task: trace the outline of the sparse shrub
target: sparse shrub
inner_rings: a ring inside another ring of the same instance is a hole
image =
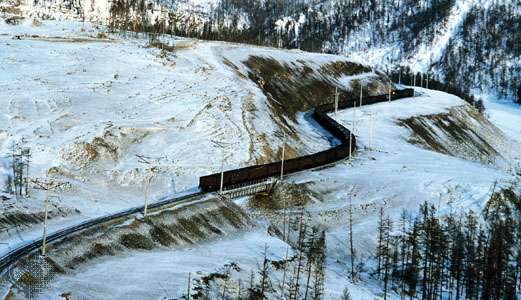
[[[122,236],[121,235],[120,242],[121,244],[130,249],[139,249],[150,250],[154,248],[154,244],[152,240],[151,240],[147,237],[141,234],[135,233],[129,233]]]
[[[97,34],[97,38],[102,39],[107,39],[108,37],[108,35],[104,32],[98,32]]]
[[[345,300],[352,300],[349,290],[346,287],[343,291],[342,298],[340,299]]]
[[[485,112],[485,107],[484,103],[482,99],[480,99],[474,102],[476,103],[474,105],[478,111],[482,114]]]
[[[24,18],[19,16],[13,16],[5,19],[5,23],[11,25],[18,25],[22,22]]]
[[[42,23],[41,21],[37,19],[33,19],[32,22],[32,26],[35,27],[39,27],[43,24]]]

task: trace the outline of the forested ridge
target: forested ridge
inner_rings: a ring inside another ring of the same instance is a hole
[[[290,0],[215,0],[202,1],[182,0],[109,0],[108,8],[93,0],[34,0],[34,5],[45,10],[50,18],[57,12],[68,10],[88,20],[101,21],[115,30],[139,32],[158,32],[211,40],[219,40],[287,48],[296,48],[308,51],[343,54],[389,72],[408,67],[414,71],[429,74],[435,79],[476,95],[484,93],[515,100],[521,85],[521,8],[516,0]],[[109,9],[106,15],[98,12]]]
[[[162,17],[149,17],[142,12],[157,10],[157,6],[146,4],[144,0],[115,0],[111,8],[112,25],[130,30],[142,27],[189,37],[247,43],[286,48],[297,48],[308,51],[342,54],[349,56],[354,53],[370,54],[384,48],[385,54],[375,61],[381,69],[395,70],[400,67],[417,67],[417,71],[431,74],[437,80],[459,86],[464,90],[478,92],[491,92],[503,97],[514,99],[521,82],[519,78],[521,71],[521,9],[515,1],[443,0],[341,0],[335,1],[313,0],[222,0],[205,13],[179,12],[179,0],[162,2],[160,6],[173,9]],[[424,57],[419,54],[419,50],[437,46],[441,47]],[[129,9],[141,18],[129,21]],[[462,19],[458,22],[453,21],[460,13]],[[440,45],[434,43],[440,39],[445,42]],[[450,26],[456,26],[451,32]]]
[[[417,51],[423,45],[430,45],[445,25],[456,4],[456,0],[417,1],[413,0],[397,1],[373,1],[351,0],[331,2],[317,1],[249,1],[223,0],[208,23],[204,27],[201,38],[240,41],[290,48],[298,48],[309,51],[320,51],[349,54],[354,51],[370,51],[375,48],[391,46],[397,49],[387,58],[390,68],[407,65],[406,59]],[[449,40],[446,50],[438,57],[433,57],[423,71],[432,73],[439,80],[468,89],[493,89],[502,96],[513,96],[516,89],[521,83],[518,77],[521,72],[521,12],[514,2],[500,1],[492,1],[489,7],[474,5],[463,20],[460,27]],[[237,30],[235,25],[246,15],[252,26],[245,30]],[[228,30],[223,19],[232,15]],[[188,34],[182,31],[177,34]]]

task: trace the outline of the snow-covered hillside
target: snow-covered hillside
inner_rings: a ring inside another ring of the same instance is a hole
[[[29,16],[42,18],[68,19],[73,18],[89,20],[123,29],[171,32],[177,35],[302,49],[309,51],[338,53],[385,70],[396,70],[400,68],[409,68],[413,71],[427,73],[438,80],[454,85],[477,94],[485,93],[512,99],[521,84],[518,79],[520,73],[521,41],[521,10],[515,1],[462,0],[382,1],[336,0],[318,1],[249,1],[215,0],[137,1],[129,3],[123,0],[110,2],[100,0],[62,1],[30,1],[8,0],[0,6],[14,6]],[[14,9],[3,9],[12,14]]]
[[[305,92],[306,82],[313,84],[316,80],[329,89],[316,102],[332,100],[335,85],[344,90],[361,79],[377,93],[381,75],[366,70],[360,73],[356,64],[351,65],[356,76],[320,73],[321,67],[336,62],[347,62],[343,57],[212,42],[189,40],[175,40],[177,51],[170,52],[147,46],[148,39],[106,38],[104,32],[88,23],[48,21],[36,25],[29,19],[18,25],[9,25],[0,19],[0,86],[0,97],[4,104],[0,109],[2,130],[0,138],[2,155],[4,159],[4,182],[10,173],[10,152],[14,141],[31,148],[30,180],[61,185],[60,189],[51,191],[53,216],[51,228],[60,227],[78,220],[106,214],[143,203],[145,183],[151,178],[150,201],[198,186],[198,177],[226,169],[231,169],[279,159],[284,130],[288,133],[286,157],[307,154],[329,148],[321,132],[309,124],[304,113],[313,103],[294,103],[292,117],[274,114],[275,105],[248,76],[249,68],[245,63],[251,55],[268,58],[296,69],[307,68],[307,78],[295,77]],[[33,224],[42,222],[44,191],[31,189],[31,197],[16,199],[10,196],[2,205],[2,216],[16,217],[18,213],[35,214],[27,224],[19,224],[24,239],[40,235],[41,229]],[[3,227],[2,236],[18,241],[16,232]]]
[[[89,2],[60,4],[60,2],[26,3],[11,0],[0,2],[0,149],[3,167],[1,182],[6,182],[11,171],[9,154],[14,141],[31,149],[30,179],[65,184],[51,193],[50,232],[87,219],[143,204],[146,182],[151,178],[150,202],[183,191],[194,191],[199,176],[232,168],[279,160],[284,141],[286,159],[331,147],[322,129],[310,122],[305,110],[331,100],[336,89],[357,96],[361,85],[365,94],[385,94],[389,87],[388,78],[380,72],[352,61],[357,60],[385,67],[399,62],[422,68],[446,56],[452,40],[474,8],[492,9],[477,2],[458,1],[442,15],[436,37],[418,42],[425,47],[407,53],[397,42],[390,48],[369,41],[371,37],[340,40],[336,46],[316,35],[316,39],[305,39],[314,31],[306,27],[311,16],[303,14],[286,19],[288,26],[278,17],[279,31],[248,32],[263,39],[259,43],[327,49],[341,45],[349,57],[220,42],[212,42],[162,35],[155,39],[127,34],[110,34],[102,24],[114,14],[102,0],[91,2],[89,13],[95,23],[70,20]],[[381,284],[372,276],[379,209],[396,220],[404,210],[415,211],[424,200],[434,204],[442,217],[452,212],[482,211],[494,187],[519,189],[521,110],[512,104],[492,99],[484,116],[456,96],[417,87],[414,98],[341,111],[330,116],[355,132],[359,147],[354,159],[290,176],[271,197],[280,202],[280,194],[299,204],[287,209],[293,217],[305,210],[310,224],[326,230],[325,299],[338,299],[347,285],[354,299],[382,299]],[[235,200],[228,225],[220,217],[220,199],[186,209],[213,234],[210,242],[200,238],[167,247],[151,233],[146,247],[131,247],[121,242],[121,232],[147,231],[149,224],[138,219],[63,241],[52,256],[69,269],[54,279],[40,297],[51,300],[63,295],[81,298],[180,298],[186,291],[188,272],[196,282],[209,281],[215,299],[223,291],[233,297],[249,282],[252,271],[256,281],[264,250],[273,263],[272,282],[278,282],[284,276],[280,265],[293,251],[280,235],[285,209],[258,206],[255,197]],[[4,192],[0,204],[0,253],[5,253],[20,243],[41,235],[44,192],[33,183],[28,197],[16,198]],[[176,9],[202,21],[203,29],[186,35],[200,35],[220,1],[187,0],[176,2]],[[356,259],[364,268],[357,283],[348,280],[347,212],[349,203],[353,203]],[[245,28],[253,24],[245,11],[239,10],[236,18],[228,18],[229,26]],[[170,232],[177,233],[178,217],[163,215]],[[359,37],[378,31],[367,23],[352,35]],[[316,14],[328,6],[334,16],[336,2],[313,5]],[[89,250],[102,240],[97,234],[103,235],[108,246],[93,254]],[[258,10],[271,1],[243,1]],[[148,19],[166,15],[160,9],[145,15]],[[278,285],[273,287],[271,299],[284,292]],[[244,216],[244,224],[234,224],[234,215]],[[235,40],[242,35],[235,31],[228,39]],[[225,270],[231,274],[224,281],[220,276]],[[210,223],[205,216],[205,211],[212,215]],[[389,299],[401,298],[393,292]],[[50,17],[60,20],[40,20]]]
[[[355,285],[348,280],[347,210],[350,202],[355,207],[354,220],[355,245],[358,254],[357,263],[364,263],[365,268],[371,268],[377,236],[375,232],[380,208],[396,220],[404,210],[411,212],[424,201],[432,202],[442,215],[469,210],[480,211],[490,195],[492,186],[497,182],[498,186],[507,186],[516,180],[510,165],[484,164],[474,161],[472,157],[456,157],[435,152],[422,146],[408,143],[412,132],[401,124],[401,120],[430,115],[443,115],[451,110],[465,108],[466,104],[461,100],[448,94],[420,89],[421,96],[390,103],[379,104],[358,109],[356,131],[362,146],[352,162],[342,162],[330,167],[287,177],[287,181],[311,191],[311,201],[306,208],[312,223],[327,229],[327,261],[325,287],[325,299],[340,299],[344,287],[348,287],[353,299],[382,299],[381,286],[371,277],[363,274],[359,282]],[[245,294],[252,270],[257,281],[258,271],[266,245],[268,258],[273,261],[282,261],[287,255],[287,246],[278,239],[260,229],[267,225],[282,226],[281,215],[249,208],[245,199],[240,199],[236,202],[250,212],[262,216],[258,221],[257,230],[186,249],[179,249],[173,252],[161,249],[148,252],[132,251],[108,260],[96,260],[81,266],[70,274],[59,276],[41,298],[48,299],[65,292],[81,298],[99,297],[108,293],[119,299],[124,299],[132,295],[146,295],[151,298],[180,297],[186,292],[187,277],[190,272],[195,283],[212,274],[226,274],[230,276],[226,282],[218,279],[211,281],[214,286],[212,297],[220,297],[225,283],[227,296],[237,295],[241,286]],[[501,155],[514,164],[519,162],[517,143],[521,137],[519,132],[514,135],[506,134],[503,139],[511,142],[513,146],[501,150]],[[281,293],[279,284],[284,274],[281,269],[271,268],[270,277],[274,290],[272,299]],[[346,110],[332,116],[348,127],[352,126],[353,110]],[[492,143],[497,137],[483,137],[486,141]],[[400,299],[399,295],[392,293],[388,299]],[[295,208],[289,211],[298,215],[300,209]],[[135,270],[145,270],[140,274],[136,274]],[[440,142],[447,141],[440,135]],[[114,284],[121,287],[114,291]],[[489,130],[495,125],[486,125]],[[122,277],[115,274],[130,274]],[[461,120],[466,118],[454,115]]]

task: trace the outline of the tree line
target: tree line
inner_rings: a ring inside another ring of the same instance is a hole
[[[378,225],[378,241],[376,251],[377,266],[374,275],[383,282],[384,300],[391,291],[401,295],[401,299],[474,299],[493,300],[500,299],[515,300],[520,296],[521,274],[521,198],[508,188],[493,194],[483,213],[483,219],[473,212],[463,213],[452,213],[442,218],[434,205],[427,203],[421,205],[416,215],[404,212],[398,220],[394,221],[382,213]]]
[[[403,0],[399,1],[365,0],[324,1],[320,0],[267,0],[263,1],[249,0],[223,0],[201,19],[167,10],[176,6],[177,1],[165,2],[160,6],[144,0],[114,0],[111,5],[109,27],[131,31],[160,32],[181,36],[246,43],[286,48],[297,48],[308,51],[343,54],[355,51],[366,51],[373,47],[390,46],[399,48],[398,54],[388,58],[392,67],[397,67],[417,51],[419,47],[431,45],[437,35],[436,31],[444,26],[456,4],[456,0]],[[450,39],[441,57],[431,57],[424,71],[435,75],[437,80],[459,86],[469,90],[495,91],[501,96],[515,98],[517,90],[520,86],[521,65],[518,59],[521,55],[521,13],[513,1],[494,1],[488,6],[474,5],[460,27]]]
[[[521,199],[511,187],[497,191],[494,185],[491,196],[482,212],[476,213],[472,211],[441,213],[434,204],[423,202],[416,213],[404,211],[397,220],[391,219],[381,208],[375,232],[377,241],[374,257],[374,268],[368,269],[365,262],[355,262],[357,255],[353,245],[353,207],[350,202],[348,209],[346,254],[350,259],[346,264],[346,281],[356,284],[364,273],[380,281],[383,291],[383,299],[398,295],[400,299],[445,300],[500,300],[517,300],[521,295]],[[258,271],[252,272],[249,284],[241,287],[240,281],[237,294],[230,294],[227,287],[230,277],[229,270],[219,277],[224,278],[224,285],[218,293],[222,298],[251,299],[325,299],[324,290],[326,263],[326,231],[322,228],[312,225],[303,208],[300,214],[289,217],[287,231],[276,229],[276,234],[289,244],[284,259],[277,261],[270,260],[266,246],[258,263]],[[211,299],[210,287],[206,284],[193,299]],[[353,299],[346,287],[340,299],[349,300]],[[290,247],[293,253],[289,255]]]

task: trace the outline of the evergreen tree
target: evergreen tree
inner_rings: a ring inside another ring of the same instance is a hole
[[[381,207],[379,212],[378,229],[378,241],[376,253],[377,261],[377,276],[380,277],[382,268],[382,259],[384,252],[384,248],[385,228],[385,224],[383,207]]]

